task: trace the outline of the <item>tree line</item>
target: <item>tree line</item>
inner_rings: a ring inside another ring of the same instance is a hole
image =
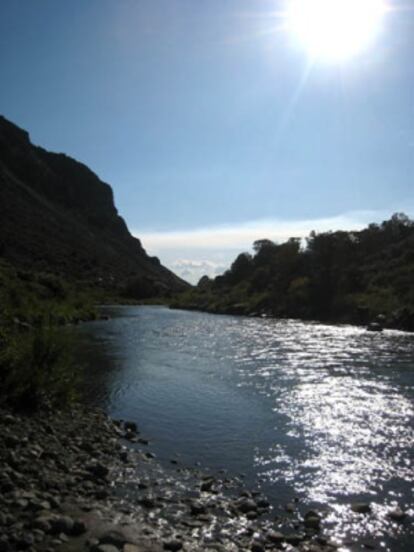
[[[293,237],[287,241],[279,244],[267,239],[256,240],[253,245],[253,253],[240,253],[227,271],[213,279],[204,276],[194,289],[181,295],[173,305],[215,312],[340,321],[365,324],[381,315],[388,325],[414,330],[414,221],[402,213],[396,213],[390,219],[378,224],[373,223],[361,231],[332,231],[320,233],[312,231],[305,240]]]

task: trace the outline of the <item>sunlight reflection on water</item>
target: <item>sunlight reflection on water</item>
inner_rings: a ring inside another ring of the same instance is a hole
[[[412,459],[414,438],[414,411],[412,397],[413,337],[397,332],[386,332],[380,336],[373,336],[358,328],[310,325],[292,321],[275,323],[268,328],[260,328],[260,338],[255,327],[250,327],[249,336],[252,341],[274,341],[273,333],[277,331],[278,339],[276,347],[271,346],[266,350],[262,345],[246,347],[241,370],[244,378],[264,379],[266,384],[252,383],[274,399],[274,411],[288,416],[287,435],[305,443],[301,455],[293,457],[279,445],[272,446],[264,455],[256,454],[255,463],[261,467],[261,476],[274,485],[281,480],[290,480],[299,496],[305,496],[309,502],[332,507],[327,523],[333,525],[335,536],[343,538],[348,533],[386,535],[390,530],[399,531],[398,524],[387,521],[387,511],[401,499],[406,501],[413,483]],[[374,515],[367,520],[350,511],[346,498],[372,497]],[[411,378],[408,385],[402,386],[393,382],[396,360],[400,365],[397,370],[410,370]],[[405,493],[386,489],[392,482],[405,489]],[[410,515],[414,514],[412,503],[403,502]],[[379,503],[375,502],[379,494],[385,494]]]
[[[387,549],[410,551],[409,544],[396,544],[392,539],[407,530],[407,524],[399,525],[387,519],[387,511],[397,503],[412,516],[414,512],[412,492],[414,427],[414,335],[393,331],[373,334],[356,327],[217,316],[145,307],[114,308],[115,318],[108,323],[89,325],[84,331],[99,337],[100,346],[104,343],[116,366],[105,377],[100,396],[94,374],[94,396],[115,416],[134,418],[159,441],[157,452],[162,458],[177,452],[190,461],[201,460],[206,466],[246,472],[251,481],[258,481],[276,504],[281,497],[298,496],[301,503],[326,509],[325,524],[339,540],[374,537],[375,544],[380,546],[384,536]],[[372,516],[362,516],[351,511],[350,502],[362,500],[372,502]]]

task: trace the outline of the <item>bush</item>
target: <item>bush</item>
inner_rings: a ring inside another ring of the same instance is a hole
[[[75,369],[71,354],[70,340],[66,332],[49,327],[41,327],[32,331],[20,332],[3,328],[0,332],[0,373],[2,380],[0,395],[0,402],[11,402],[16,406],[29,409],[35,408],[46,400],[60,405],[68,403],[75,397],[80,375]]]

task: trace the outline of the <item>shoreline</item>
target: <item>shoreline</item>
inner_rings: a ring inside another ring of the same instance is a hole
[[[323,319],[311,318],[299,318],[288,316],[278,316],[271,313],[259,313],[241,312],[236,309],[231,308],[227,309],[204,309],[199,306],[194,305],[174,304],[166,306],[172,310],[180,310],[192,312],[197,312],[215,315],[226,316],[233,316],[256,319],[275,320],[292,320],[305,323],[316,324],[339,325],[346,325],[361,328],[374,333],[380,333],[384,330],[389,330],[400,331],[406,333],[413,334],[414,330],[409,327],[395,325],[391,325],[386,323],[382,326],[380,330],[370,330],[371,322],[362,323],[361,321],[340,318],[336,319],[332,318]]]
[[[0,551],[27,550],[31,552],[71,552],[82,550],[94,552],[195,551],[235,552],[240,551],[262,552],[276,548],[315,552],[336,550],[338,545],[323,536],[321,513],[310,511],[302,518],[296,513],[294,505],[287,505],[285,516],[275,517],[267,498],[258,492],[247,490],[239,479],[227,477],[225,473],[212,473],[182,466],[172,460],[170,469],[162,466],[151,452],[136,449],[139,433],[134,423],[114,421],[97,409],[75,405],[65,411],[41,410],[31,417],[0,409]]]

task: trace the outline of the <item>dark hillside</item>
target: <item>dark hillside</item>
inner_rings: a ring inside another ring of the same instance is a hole
[[[121,289],[127,288],[138,298],[161,293],[175,292],[186,288],[187,284],[161,265],[157,258],[148,256],[139,241],[130,234],[123,219],[119,216],[115,206],[111,187],[102,181],[86,166],[63,154],[52,153],[31,144],[28,133],[0,116],[0,255],[15,265],[24,268],[57,273],[69,280],[73,279],[99,284],[105,287]]]

